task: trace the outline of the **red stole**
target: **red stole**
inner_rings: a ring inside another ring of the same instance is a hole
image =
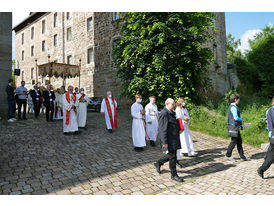
[[[108,98],[107,96],[105,99],[105,100],[107,108],[110,121],[112,129],[113,128],[117,128],[117,110],[115,106],[115,103],[114,98],[111,98],[114,106],[114,125],[113,122],[112,113],[110,105]]]
[[[66,125],[69,125],[70,115],[70,111],[66,110]],[[70,102],[70,96],[69,92],[66,92],[66,99],[69,104]],[[76,96],[73,92],[73,99],[75,103],[76,101]],[[76,111],[75,112],[76,114]]]
[[[85,94],[82,94],[82,95],[79,99],[80,102],[85,96]]]

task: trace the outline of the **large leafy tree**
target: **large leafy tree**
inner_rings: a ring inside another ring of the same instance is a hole
[[[271,27],[266,27],[266,28],[262,30],[262,32],[257,35],[253,41],[250,41],[250,45],[251,49],[247,54],[248,61],[250,62],[256,67],[258,75],[258,79],[259,81],[257,86],[260,88],[260,93],[265,96],[269,96],[269,97],[273,96],[274,90],[274,73],[273,75],[274,67],[274,28],[273,26]]]
[[[135,93],[139,93],[143,95],[143,99],[148,99],[149,96],[154,95],[158,98],[158,103],[163,104],[166,98],[171,97],[176,99],[181,96],[187,97],[195,101],[200,100],[199,92],[207,77],[207,70],[212,54],[211,50],[203,46],[211,37],[210,32],[214,27],[213,20],[216,16],[212,13],[173,12],[155,13],[138,13],[127,13],[122,20],[123,24],[122,29],[122,37],[113,50],[113,57],[118,76],[121,80],[122,95],[133,98]]]

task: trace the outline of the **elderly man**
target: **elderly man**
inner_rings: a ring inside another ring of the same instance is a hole
[[[41,93],[38,89],[38,87],[36,83],[33,87],[34,89],[30,91],[30,93],[32,100],[34,108],[35,116],[35,118],[37,118],[39,114],[41,105],[41,101],[40,96],[41,98]]]
[[[79,103],[77,99],[75,94],[73,92],[73,88],[72,86],[68,86],[68,90],[63,96],[63,116],[64,114],[63,123],[63,131],[65,135],[69,133],[67,132],[74,132],[74,134],[78,134],[79,133],[78,130],[77,113],[76,108],[77,108]]]
[[[179,177],[177,174],[176,168],[177,154],[177,150],[182,148],[181,147],[179,135],[179,127],[174,110],[175,104],[174,100],[170,98],[168,98],[165,102],[165,108],[160,112],[159,119],[159,135],[161,139],[163,146],[163,147],[168,149],[168,153],[166,154],[155,163],[154,164],[158,173],[160,174],[161,173],[160,168],[163,164],[169,161],[169,165],[171,172],[171,179],[172,179],[178,182],[184,182],[183,178]]]
[[[101,112],[105,117],[106,126],[109,133],[112,133],[113,129],[113,128],[117,128],[117,104],[116,100],[112,97],[112,92],[110,91],[107,92],[107,97],[104,98],[101,105]]]
[[[79,103],[77,110],[78,126],[80,128],[84,128],[84,130],[86,126],[87,114],[87,108],[89,100],[87,96],[84,93],[84,88],[81,88],[80,90],[80,94],[77,94],[76,97],[78,99]]]

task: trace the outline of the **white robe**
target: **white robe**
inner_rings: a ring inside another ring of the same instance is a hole
[[[181,118],[183,123],[184,130],[180,135],[181,149],[177,150],[177,159],[181,159],[183,153],[187,153],[189,155],[193,155],[195,151],[194,152],[194,148],[192,138],[190,134],[189,127],[188,128],[189,121],[187,122],[182,119],[188,118],[190,119],[190,117],[186,108],[181,108],[177,107],[176,110],[176,119]]]
[[[146,114],[145,112],[146,124],[146,130],[147,134],[152,141],[156,141],[156,140],[158,133],[158,122],[157,118],[159,111],[158,113],[157,105],[149,103],[150,104],[147,104],[145,108]],[[148,122],[153,122],[150,124],[148,124]]]
[[[85,97],[82,99],[86,100],[85,102],[81,102],[80,103],[79,98],[81,98],[82,94],[77,94],[76,97],[79,103],[79,106],[77,108],[77,113],[78,123],[78,127],[84,127],[86,126],[87,114],[87,108],[89,99],[88,98],[85,94]]]
[[[132,133],[133,143],[134,147],[144,147],[146,146],[145,135],[146,137],[145,132],[143,116],[140,112],[143,110],[143,106],[141,104],[135,103],[131,106],[131,116],[133,117],[132,128]]]
[[[107,129],[113,129],[111,125],[111,124],[107,108],[105,100],[105,98],[104,98],[101,104],[101,113],[103,113],[104,111],[106,125],[107,127]],[[114,105],[115,103],[115,107],[117,108],[117,104],[116,100],[114,100],[114,104],[113,103],[111,98],[108,98],[109,101],[112,114],[113,126],[114,124]]]
[[[75,103],[72,99],[73,94],[70,94],[70,103],[67,102],[66,98],[66,94],[67,93],[63,94],[63,131],[66,132],[71,132],[78,131],[78,128],[77,115],[74,110],[75,109],[71,109],[73,105],[77,107],[79,103],[77,99],[77,97]],[[70,112],[70,118],[69,123],[70,124],[66,125],[66,111],[69,110]]]
[[[62,109],[63,111],[62,98],[62,94],[60,94],[56,92],[55,95],[54,111],[54,113],[53,118],[58,120],[63,119],[63,117],[61,111]],[[56,112],[57,109],[57,114]],[[56,113],[56,117],[55,115]]]

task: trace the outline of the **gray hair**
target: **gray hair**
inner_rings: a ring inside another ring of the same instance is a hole
[[[69,85],[68,87],[68,91],[70,88],[73,88],[73,86]]]
[[[170,103],[175,102],[172,98],[168,98],[165,102],[165,106],[166,105]]]

